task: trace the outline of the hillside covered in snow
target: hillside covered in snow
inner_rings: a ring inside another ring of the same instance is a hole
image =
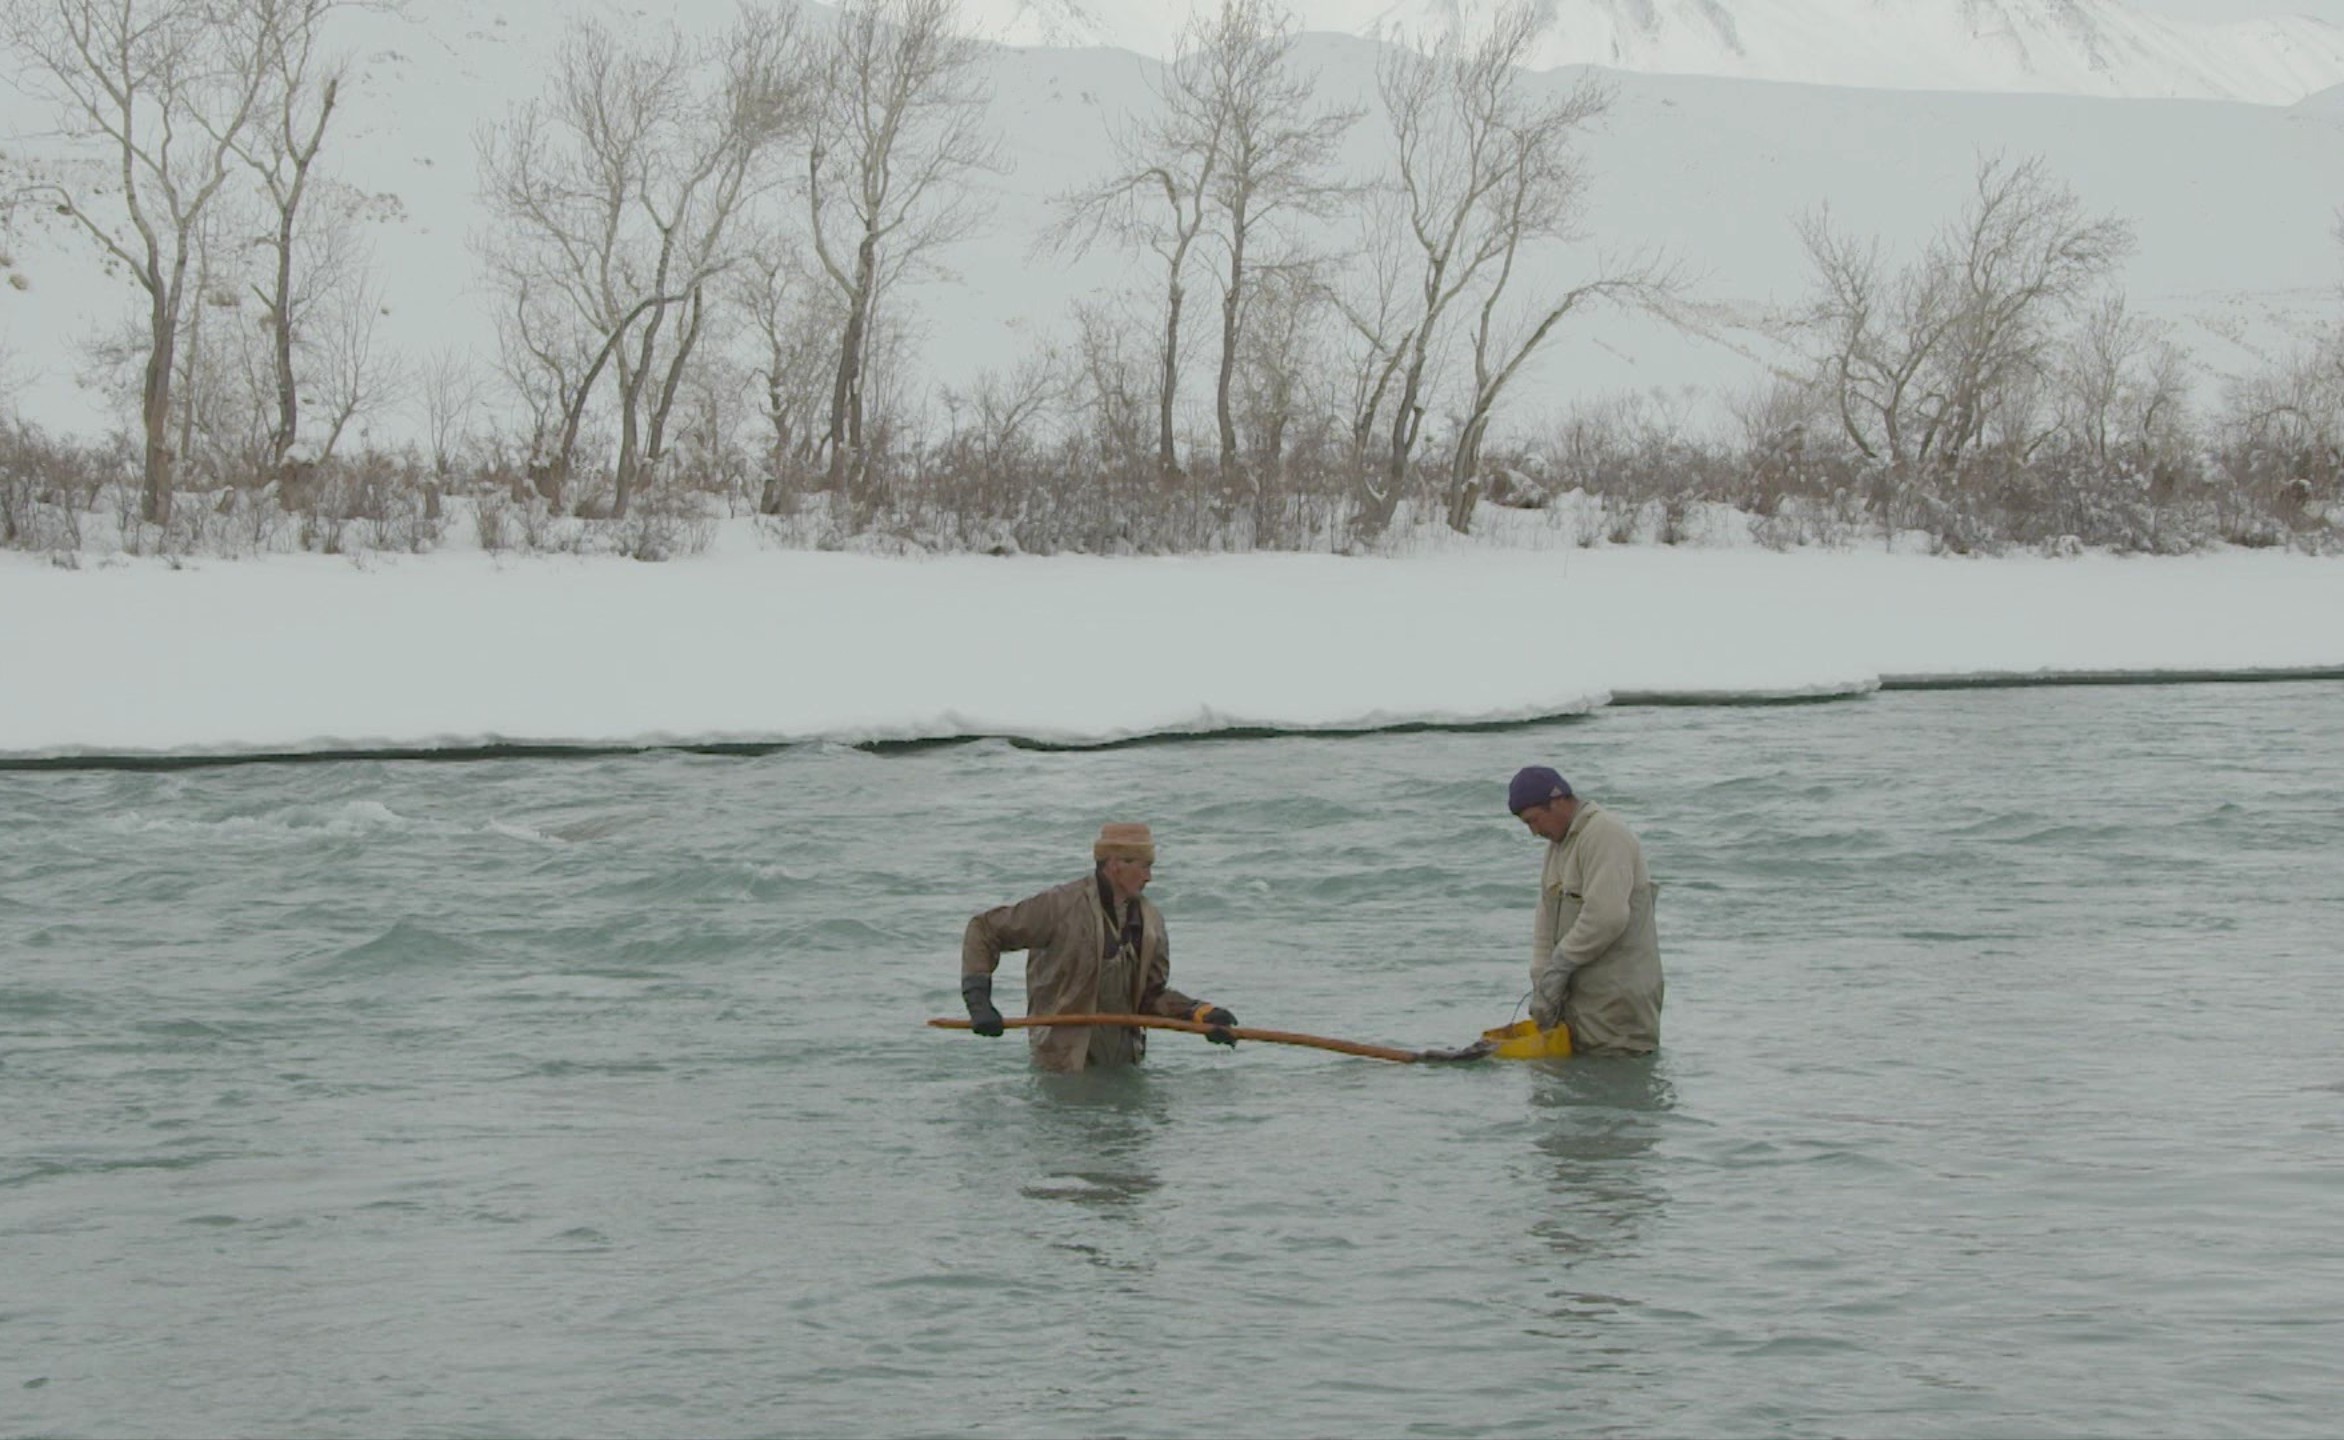
[[[2177,326],[2178,338],[2214,373],[2266,356],[2344,280],[2333,230],[2344,169],[2344,31],[2275,17],[2193,29],[2100,0],[1758,0],[1731,10],[1706,0],[1556,0],[1548,30],[1551,58],[1619,49],[1631,68],[1597,72],[1612,101],[1582,141],[1588,181],[1580,247],[1531,257],[1533,283],[1568,277],[1598,254],[1665,253],[1690,280],[1692,328],[1620,311],[1576,315],[1524,380],[1517,414],[1540,414],[1614,393],[1748,388],[1784,358],[1745,323],[1812,284],[1794,222],[1824,205],[1849,230],[1907,250],[1961,208],[1981,155],[2035,156],[2089,208],[2130,222],[2138,245],[2116,279],[2137,311]],[[374,199],[364,231],[381,308],[377,344],[416,363],[447,352],[493,361],[496,340],[476,246],[488,227],[477,166],[479,139],[541,93],[568,23],[589,16],[648,40],[672,22],[711,34],[735,13],[729,0],[652,7],[587,0],[518,0],[486,10],[452,0],[410,0],[396,12],[351,10],[335,22],[353,64],[324,164],[336,183]],[[1071,334],[1077,303],[1108,303],[1138,291],[1136,260],[1109,247],[1078,256],[1039,250],[1065,193],[1112,171],[1114,138],[1149,113],[1162,63],[1132,49],[1002,45],[983,61],[987,130],[998,140],[999,168],[975,176],[976,218],[940,252],[938,271],[902,291],[925,381],[960,391]],[[124,423],[89,356],[137,309],[137,293],[62,227],[22,214],[0,257],[0,398],[48,429],[89,435]],[[1372,112],[1380,44],[1355,34],[1430,23],[1437,7],[1406,0],[1301,0],[1294,62],[1326,104],[1360,107],[1340,159],[1349,175],[1370,176],[1388,162],[1390,138]],[[2328,76],[2329,89],[2293,105],[2009,92],[2027,72],[1980,37],[1952,44],[1996,15],[2012,34],[2090,36],[2109,88],[2130,94],[2186,92],[2180,58],[2257,74],[2262,98]],[[1091,0],[980,0],[961,9],[970,30],[1008,40],[1095,38],[1145,48],[1170,44],[1155,8]],[[1938,90],[1785,82],[1793,58],[1849,80],[1836,56],[1933,56]],[[38,153],[47,116],[29,97],[0,88],[0,121],[17,153]],[[1643,72],[1695,67],[1775,74],[1776,79]],[[383,413],[376,434],[412,435],[416,416]],[[1561,89],[1588,72],[1564,68],[1539,82]]]

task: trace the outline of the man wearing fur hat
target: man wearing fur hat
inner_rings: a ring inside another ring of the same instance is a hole
[[[1151,879],[1155,852],[1151,833],[1145,824],[1105,824],[1094,846],[1095,870],[1086,876],[974,917],[964,930],[961,991],[976,1033],[995,1037],[1004,1033],[1003,1017],[991,999],[992,978],[1003,951],[1026,950],[1026,996],[1029,1016],[1088,1013],[1136,1014],[1193,1020],[1216,1027],[1206,1037],[1218,1044],[1235,1044],[1227,1028],[1238,1023],[1229,1011],[1169,989],[1169,943],[1160,911],[1141,894]],[[1032,1057],[1043,1069],[1066,1072],[1135,1062],[1145,1053],[1145,1030],[1128,1027],[1035,1026],[1027,1030]]]
[[[1655,923],[1656,887],[1650,879],[1638,840],[1625,824],[1595,804],[1576,796],[1568,782],[1550,767],[1532,766],[1520,770],[1509,784],[1508,807],[1534,835],[1548,841],[1534,934],[1532,1016],[1542,1029],[1566,1022],[1575,1054],[1645,1054],[1657,1048],[1664,988]]]

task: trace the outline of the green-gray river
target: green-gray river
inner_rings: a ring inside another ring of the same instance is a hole
[[[908,750],[0,771],[0,1433],[37,1436],[2327,1435],[2344,1412],[2344,684],[1902,692],[1815,706],[1617,709],[1543,727],[1035,751],[990,742]],[[1037,1077],[1020,1043],[924,1028],[955,1013],[958,935],[969,914],[1081,873],[1101,820],[1152,822],[1177,984],[1263,1026],[1411,1046],[1456,1045],[1512,1017],[1525,980],[1539,848],[1502,809],[1508,774],[1550,762],[1638,830],[1657,881],[1669,1001],[1656,1060],[1425,1067],[1161,1034],[1140,1073]]]

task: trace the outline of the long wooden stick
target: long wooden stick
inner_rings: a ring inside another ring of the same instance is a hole
[[[1004,1018],[1004,1028],[1024,1028],[1040,1026],[1113,1026],[1176,1030],[1201,1034],[1220,1027],[1237,1039],[1307,1047],[1401,1063],[1417,1063],[1422,1057],[1421,1052],[1301,1033],[1236,1026],[1216,1027],[1190,1020],[1131,1014],[1071,1013],[1048,1016]],[[932,1028],[970,1030],[973,1023],[966,1019],[940,1018],[927,1021]]]

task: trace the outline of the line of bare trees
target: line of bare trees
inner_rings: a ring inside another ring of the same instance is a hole
[[[818,31],[795,10],[745,8],[729,31],[700,43],[670,33],[653,48],[632,50],[604,23],[580,21],[557,50],[551,92],[481,133],[478,151],[493,226],[479,245],[503,309],[503,372],[534,412],[529,475],[554,505],[564,504],[589,406],[601,399],[618,425],[609,509],[623,517],[646,472],[668,458],[671,423],[714,333],[744,328],[755,336],[771,468],[817,469],[830,489],[867,489],[875,433],[885,426],[871,399],[897,383],[888,368],[901,362],[893,306],[905,283],[933,271],[936,251],[977,219],[965,176],[995,164],[994,144],[982,129],[981,48],[956,28],[951,0],[876,0],[846,5]]]
[[[886,425],[871,399],[898,385],[895,302],[906,282],[931,271],[939,247],[974,221],[964,176],[993,164],[977,70],[982,51],[955,27],[951,0],[876,0],[846,5],[819,30],[794,9],[745,7],[730,30],[702,44],[670,34],[654,48],[632,50],[603,23],[580,21],[558,48],[551,92],[481,133],[479,155],[493,227],[478,245],[501,300],[502,372],[534,414],[527,472],[550,503],[565,506],[589,405],[601,401],[618,425],[608,509],[624,516],[647,473],[669,459],[679,401],[720,366],[701,361],[742,333],[754,360],[738,372],[761,387],[768,476],[816,470],[831,489],[866,489],[874,438]],[[733,442],[730,434],[692,437],[704,450]],[[732,407],[702,406],[703,416],[721,424]]]
[[[1029,548],[1371,544],[1404,514],[1466,532],[1491,502],[1543,506],[1570,489],[1633,492],[1658,504],[1817,505],[1974,544],[2033,526],[2070,532],[2228,487],[2254,499],[2230,529],[2316,520],[2343,497],[2344,341],[2327,338],[2234,388],[2226,413],[2193,413],[2199,378],[2167,330],[2131,312],[2111,281],[2134,240],[2124,220],[2094,214],[2037,159],[1982,158],[1966,205],[1909,258],[1839,228],[1827,210],[1797,218],[1813,291],[1767,327],[1782,359],[1773,389],[1745,401],[1739,437],[1580,415],[1493,441],[1527,371],[1577,316],[1600,304],[1673,314],[1687,287],[1666,255],[1589,249],[1588,158],[1611,99],[1602,86],[1524,68],[1542,19],[1534,3],[1385,50],[1372,95],[1329,98],[1297,61],[1293,16],[1271,0],[1222,0],[1193,16],[1149,98],[1113,136],[1112,166],[1059,192],[1036,261],[1113,249],[1141,282],[1079,311],[961,391],[927,392],[912,362],[917,284],[945,281],[948,246],[989,221],[982,188],[1005,161],[987,125],[987,54],[947,0],[848,0],[833,13],[760,0],[713,37],[579,19],[558,40],[542,92],[477,133],[482,222],[473,242],[497,324],[494,357],[386,355],[365,222],[397,207],[336,178],[337,143],[354,98],[337,17],[371,0],[0,0],[7,45],[56,116],[63,147],[10,165],[9,214],[88,246],[139,300],[137,321],[99,355],[129,382],[142,520],[167,526],[182,486],[270,486],[287,506],[314,505],[351,432],[400,405],[423,418],[414,482],[440,492],[484,484],[547,515],[623,519],[682,490],[777,516],[815,504],[832,532],[897,531],[939,544]],[[361,452],[368,496],[397,491],[399,470]]]
[[[1480,496],[1482,446],[1501,399],[1568,314],[1597,301],[1651,307],[1668,299],[1677,281],[1659,257],[1596,258],[1574,284],[1531,294],[1522,268],[1529,251],[1580,240],[1586,219],[1583,138],[1609,100],[1591,81],[1565,87],[1524,69],[1543,14],[1527,3],[1504,8],[1484,33],[1457,29],[1390,48],[1378,72],[1377,98],[1392,161],[1381,174],[1341,176],[1338,147],[1366,109],[1319,103],[1313,81],[1292,65],[1291,17],[1258,0],[1233,0],[1189,25],[1146,120],[1117,138],[1117,172],[1065,197],[1052,244],[1080,251],[1109,238],[1159,267],[1158,338],[1152,352],[1156,465],[1167,478],[1181,474],[1176,416],[1185,357],[1183,325],[1190,287],[1202,269],[1218,283],[1221,326],[1211,369],[1217,462],[1223,476],[1258,482],[1247,466],[1276,470],[1297,417],[1296,371],[1327,354],[1349,378],[1348,430],[1365,531],[1382,530],[1419,477],[1418,448],[1438,393],[1457,408],[1443,506],[1450,525],[1465,530]],[[1325,227],[1300,228],[1346,207],[1361,217],[1347,256],[1315,248]],[[1240,444],[1240,401],[1257,423],[1251,447]],[[1334,323],[1313,354],[1310,323],[1331,316]],[[1248,355],[1257,358],[1249,397],[1239,387]],[[1462,350],[1470,374],[1446,373]]]
[[[678,449],[706,455],[737,447],[748,410],[762,421],[763,508],[782,505],[795,484],[875,507],[920,424],[906,287],[940,275],[943,248],[984,220],[977,183],[1002,160],[985,123],[984,48],[960,28],[953,0],[850,0],[834,14],[755,4],[706,41],[578,20],[556,46],[545,92],[481,130],[477,147],[485,221],[474,245],[497,310],[496,370],[524,418],[515,468],[549,505],[622,515]],[[1194,17],[1148,111],[1117,137],[1117,170],[1065,192],[1051,245],[1076,252],[1110,240],[1159,266],[1159,305],[1089,311],[1074,338],[1017,361],[1023,395],[990,411],[1087,431],[1102,464],[1126,463],[1128,421],[1144,392],[1158,477],[1179,481],[1192,289],[1215,301],[1207,450],[1217,479],[1267,493],[1297,436],[1332,423],[1330,365],[1353,376],[1350,427],[1370,526],[1386,524],[1411,480],[1436,390],[1462,387],[1466,414],[1450,464],[1453,523],[1469,524],[1482,438],[1505,389],[1566,313],[1593,299],[1648,299],[1661,285],[1650,262],[1600,273],[1557,295],[1520,294],[1524,249],[1576,239],[1581,217],[1581,134],[1603,108],[1593,89],[1556,94],[1520,68],[1538,20],[1528,3],[1509,8],[1486,37],[1459,30],[1392,53],[1379,89],[1399,161],[1388,174],[1344,174],[1339,149],[1366,107],[1324,102],[1294,60],[1293,16],[1267,0],[1224,0]],[[12,209],[48,208],[143,294],[144,322],[112,348],[118,365],[137,368],[144,516],[164,524],[185,469],[293,485],[364,418],[400,401],[424,409],[436,476],[479,395],[465,356],[402,363],[372,343],[377,296],[359,221],[396,200],[352,194],[332,173],[350,73],[331,21],[359,0],[5,0],[7,38],[59,116],[67,150],[16,177]],[[1333,216],[1365,207],[1351,252],[1389,258],[1380,293],[1361,294]],[[1132,384],[1129,358],[1145,353],[1150,380]],[[1440,374],[1462,349],[1471,380]]]
[[[893,298],[972,217],[961,177],[991,163],[975,42],[956,29],[952,0],[852,0],[817,28],[792,5],[745,6],[727,34],[700,43],[670,32],[646,43],[583,20],[561,40],[547,93],[482,132],[478,146],[487,224],[478,248],[490,288],[501,298],[498,367],[530,421],[524,470],[553,504],[564,506],[590,412],[614,417],[610,504],[618,514],[671,446],[670,425],[735,303],[770,334],[767,394],[777,460],[810,442],[834,484],[861,480],[878,420],[868,397],[888,388]],[[8,216],[50,220],[140,293],[142,316],[100,359],[135,371],[143,518],[165,526],[186,464],[199,453],[247,480],[284,480],[328,457],[352,421],[419,388],[437,450],[471,402],[467,361],[439,356],[420,385],[372,347],[371,314],[380,310],[357,221],[396,200],[351,194],[330,172],[350,69],[331,32],[334,13],[369,0],[5,0],[0,36],[56,119],[58,144],[9,167]],[[828,409],[809,426],[775,357],[827,371]]]

